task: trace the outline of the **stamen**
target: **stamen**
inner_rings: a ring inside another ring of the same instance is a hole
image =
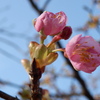
[[[78,47],[82,45],[83,44],[77,44],[75,48],[75,52],[74,50],[73,55],[77,54],[80,55],[80,61],[87,62],[91,62],[93,59],[94,61],[93,54],[90,53],[92,52],[88,52],[89,48],[91,50],[92,49],[93,51],[94,47],[95,46],[89,47]],[[98,56],[99,58],[100,54],[96,56]],[[88,43],[86,42],[85,42],[83,43]]]
[[[93,63],[92,66],[95,67],[96,65],[96,63]]]
[[[100,54],[99,54],[96,56],[100,57]]]
[[[83,43],[87,43],[89,42],[85,42]]]

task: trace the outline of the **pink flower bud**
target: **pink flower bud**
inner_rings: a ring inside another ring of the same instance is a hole
[[[65,56],[68,57],[72,64],[75,69],[78,70],[85,71],[83,72],[89,73],[93,72],[100,64],[100,46],[98,42],[97,42],[90,36],[81,37],[81,34],[80,34],[76,36],[71,39],[67,45],[64,53]]]
[[[21,62],[24,67],[29,74],[30,70],[31,64],[30,66],[30,61],[26,59],[22,59]]]
[[[66,25],[67,17],[64,12],[59,12],[55,14],[51,13],[53,12],[48,12],[47,11],[43,12],[34,22],[34,26],[35,28],[39,33],[41,30],[42,34],[43,34],[47,36],[48,35],[55,35],[62,31],[63,29]]]
[[[66,40],[71,36],[72,32],[72,28],[68,26],[66,26],[61,33],[55,36],[58,40],[62,39]]]
[[[65,40],[69,39],[70,35],[71,37],[72,32],[72,28],[70,26],[66,26],[63,30],[58,36]]]

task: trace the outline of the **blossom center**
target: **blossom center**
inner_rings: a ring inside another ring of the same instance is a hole
[[[51,16],[51,18],[56,19],[58,19],[60,24],[62,23],[61,19],[62,17],[62,13],[60,12],[57,14],[55,14]]]
[[[73,53],[73,55],[78,55],[80,60],[80,62],[87,63],[92,63],[90,64],[94,67],[97,65],[95,61],[97,57],[100,57],[100,53],[99,55],[94,49],[96,47],[93,46],[89,47],[85,47],[81,45],[83,44],[77,44]],[[85,41],[85,43],[86,43],[86,42]]]

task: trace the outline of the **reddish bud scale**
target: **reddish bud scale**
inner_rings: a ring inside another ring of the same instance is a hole
[[[53,43],[54,43],[62,39],[66,40],[71,36],[72,32],[72,28],[70,26],[66,26],[61,33],[53,37],[52,41],[50,42]]]
[[[58,36],[59,37],[62,39],[66,40],[69,39],[70,35],[71,37],[72,32],[72,28],[70,26],[66,26],[63,30]]]

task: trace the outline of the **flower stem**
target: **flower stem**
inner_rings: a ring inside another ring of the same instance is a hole
[[[47,36],[43,35],[40,35],[40,44],[43,44],[45,39],[46,39]]]
[[[58,48],[60,49],[56,49],[51,52],[54,52],[60,51],[64,52],[65,50],[65,48]]]

